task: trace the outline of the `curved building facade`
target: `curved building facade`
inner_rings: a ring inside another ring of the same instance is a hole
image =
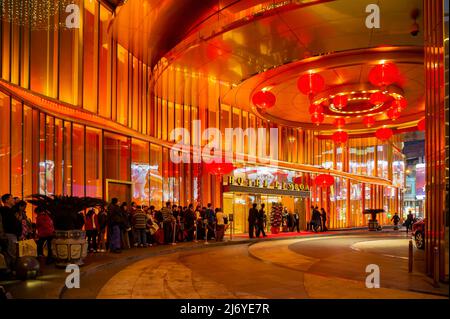
[[[418,131],[417,124],[425,115],[424,34],[409,36],[410,11],[422,8],[422,1],[382,1],[381,23],[389,28],[368,28],[365,1],[183,1],[106,1],[46,1],[34,6],[35,0],[2,2],[0,105],[0,165],[1,169],[0,192],[25,197],[34,193],[100,197],[108,200],[113,197],[159,207],[167,200],[181,205],[213,203],[235,217],[236,232],[246,232],[246,213],[253,202],[266,203],[268,208],[275,202],[300,213],[305,228],[313,205],[325,208],[329,215],[329,227],[334,229],[366,226],[369,218],[362,213],[366,208],[382,208],[388,213],[380,215],[381,224],[388,224],[394,212],[402,213],[405,178],[402,133]],[[371,69],[386,62],[395,63],[400,77],[383,88],[373,85],[370,78]],[[408,105],[399,118],[389,118],[387,103],[370,104],[370,94],[383,91],[392,100],[407,99]],[[211,174],[205,160],[216,154],[232,156],[234,168],[225,174]],[[302,94],[298,87],[299,78],[306,74],[320,74],[325,86],[313,95]],[[256,93],[269,91],[276,97],[275,105],[270,108],[258,107],[253,98]],[[311,106],[322,107],[323,120],[317,126],[311,118]],[[315,182],[320,174],[332,175],[333,180],[328,188]],[[394,136],[384,140],[376,137],[376,130],[389,127]],[[349,139],[343,143],[333,140],[333,133],[344,130]],[[335,96],[346,96],[346,109],[336,107]],[[365,126],[364,117],[372,117],[375,123]],[[336,127],[336,119],[343,119],[346,125]],[[420,17],[416,22],[423,28]]]

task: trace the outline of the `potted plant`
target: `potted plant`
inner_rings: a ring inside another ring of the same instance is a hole
[[[282,205],[276,204],[278,203],[273,203],[272,207],[271,216],[271,233],[273,234],[277,234],[280,232],[280,228],[282,223]]]
[[[101,199],[89,197],[81,197],[53,195],[49,196],[40,194],[33,194],[28,201],[30,204],[41,207],[50,214],[53,220],[55,231],[55,236],[52,242],[52,248],[53,254],[56,258],[56,265],[64,267],[68,264],[72,264],[83,265],[83,260],[87,254],[86,231],[82,231],[84,220],[81,212],[89,208],[94,207],[104,206],[105,202]]]

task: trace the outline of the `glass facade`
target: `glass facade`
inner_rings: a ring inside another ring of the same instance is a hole
[[[362,211],[365,207],[384,208],[391,213],[399,207],[399,189],[404,187],[403,160],[390,143],[381,144],[373,137],[350,139],[348,146],[335,145],[330,138],[321,138],[317,131],[276,124],[235,105],[226,104],[220,98],[231,86],[208,75],[168,65],[159,64],[153,69],[115,40],[108,26],[113,18],[112,12],[99,1],[79,0],[74,2],[82,8],[82,29],[64,27],[65,14],[49,16],[47,28],[36,29],[27,27],[16,28],[10,21],[2,20],[0,36],[2,59],[0,90],[0,166],[2,170],[0,193],[12,193],[16,196],[25,197],[33,193],[60,194],[106,198],[106,180],[133,182],[132,200],[159,208],[167,200],[180,204],[212,202],[216,206],[224,206],[226,201],[231,200],[234,206],[247,204],[254,199],[251,194],[223,195],[223,179],[205,173],[203,166],[195,161],[195,152],[190,151],[187,156],[191,162],[175,164],[171,160],[170,146],[181,140],[187,147],[206,146],[212,133],[203,131],[208,128],[218,128],[224,142],[227,128],[257,129],[266,128],[266,134],[244,135],[242,142],[220,143],[217,149],[242,155],[238,164],[248,170],[270,170],[267,165],[251,160],[258,154],[269,154],[271,139],[277,138],[278,162],[293,167],[284,169],[274,177],[277,181],[292,183],[295,176],[303,176],[305,183],[311,185],[311,196],[301,206],[306,220],[310,218],[310,203],[325,208],[329,215],[329,228],[358,227],[366,224]],[[335,176],[334,184],[328,190],[315,187],[312,183],[320,168],[348,174]],[[364,177],[381,178],[393,181],[393,186],[389,187],[362,182]],[[185,128],[180,136],[171,135],[172,129]],[[278,128],[278,137],[269,134],[269,128]]]

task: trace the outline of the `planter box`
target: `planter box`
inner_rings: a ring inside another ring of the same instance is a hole
[[[280,231],[280,227],[271,227],[271,233],[274,234],[278,234]]]
[[[83,265],[83,260],[87,255],[87,248],[86,235],[85,231],[76,230],[74,231],[55,231],[55,237],[52,242],[52,246],[53,254],[56,259],[56,266],[65,267],[69,264]]]

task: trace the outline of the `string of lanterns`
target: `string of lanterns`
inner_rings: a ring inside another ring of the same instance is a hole
[[[373,67],[369,72],[368,81],[378,89],[371,91],[367,98],[361,97],[353,98],[349,98],[349,93],[339,93],[330,97],[334,110],[342,110],[347,107],[349,100],[362,99],[367,99],[373,107],[389,106],[385,113],[388,118],[394,121],[400,118],[402,112],[407,108],[408,104],[407,99],[397,94],[389,93],[388,88],[391,85],[399,81],[400,72],[395,64],[391,62],[383,62]],[[323,102],[318,101],[314,102],[314,97],[325,88],[325,80],[321,74],[311,71],[300,76],[297,82],[297,87],[300,92],[308,97],[310,101],[309,113],[311,117],[311,122],[318,126],[325,121]],[[263,90],[255,93],[252,98],[253,104],[261,109],[267,109],[273,107],[276,103],[276,98],[274,94],[267,90]],[[348,140],[348,134],[342,130],[346,124],[345,118],[341,117],[334,120],[334,126],[340,130],[331,136],[336,144],[345,144]],[[375,136],[381,141],[387,141],[393,134],[392,129],[381,128],[376,131]],[[376,123],[375,117],[370,114],[363,117],[362,122],[368,128],[373,127]],[[425,124],[419,123],[418,127],[421,131]]]

